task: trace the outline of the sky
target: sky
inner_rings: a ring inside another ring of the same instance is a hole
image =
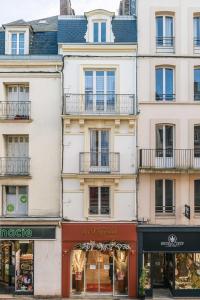
[[[24,19],[25,21],[43,18],[50,16],[57,15],[59,14],[59,6],[60,0],[0,0],[0,24],[5,24],[9,22],[20,19]],[[72,6],[75,10],[76,15],[84,14],[83,12],[98,8],[101,8],[113,11],[116,13],[118,9],[120,0],[71,0]]]

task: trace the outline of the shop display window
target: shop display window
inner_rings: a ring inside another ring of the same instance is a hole
[[[175,270],[175,289],[200,289],[200,253],[179,253],[175,254],[175,263],[176,265]]]
[[[144,253],[144,263],[143,267],[145,272],[145,289],[150,289],[151,287],[151,253]]]
[[[16,243],[16,278],[15,276],[16,284],[15,282],[16,287],[16,291],[24,291],[33,292],[33,243],[31,242],[20,242]]]
[[[111,250],[105,251],[93,250],[89,251],[77,250],[72,251],[72,293],[79,294],[83,292],[90,293],[98,293],[122,295],[128,295],[128,251],[122,250]]]

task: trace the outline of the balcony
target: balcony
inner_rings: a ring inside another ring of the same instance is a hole
[[[169,36],[170,37],[166,37],[160,36],[161,37],[156,37],[156,46],[157,52],[166,53],[173,53],[175,48],[175,37]]]
[[[196,101],[200,101],[200,92],[196,92],[195,90],[194,97],[195,102]]]
[[[196,54],[200,54],[200,38],[199,37],[195,37],[193,41],[194,49],[194,53]]]
[[[30,158],[26,157],[3,157],[5,158],[0,158],[0,176],[26,176],[30,175]]]
[[[80,159],[79,163],[80,169],[80,173],[112,173],[119,173],[120,171],[120,155],[119,153],[99,152],[83,152],[85,153],[80,153]]]
[[[69,94],[65,95],[64,112],[65,115],[106,115],[104,114],[111,115],[136,115],[137,113],[135,97],[134,95],[126,94],[91,94]]]
[[[171,205],[165,206],[160,206],[156,205],[155,212],[157,214],[163,214],[161,215],[166,214],[175,214],[175,206]]]
[[[156,93],[156,101],[162,101],[167,102],[174,101],[176,99],[176,95],[174,94],[166,94]]]
[[[198,172],[200,169],[200,150],[198,149],[160,149],[162,150],[156,149],[141,149],[140,151],[139,166],[140,170],[149,171],[151,172],[157,170],[159,171],[164,170],[193,171],[197,170]]]
[[[27,102],[21,101],[3,101],[5,102],[0,102],[0,119],[9,120],[28,120],[30,119],[30,115],[31,105],[30,101],[25,101]]]

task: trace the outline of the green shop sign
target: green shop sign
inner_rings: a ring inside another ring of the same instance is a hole
[[[0,226],[0,240],[9,240],[13,239],[14,240],[18,240],[22,239],[25,240],[27,239],[32,240],[37,239],[41,240],[45,239],[50,240],[54,240],[56,237],[56,228],[52,226],[41,227],[37,226],[15,226],[12,227],[8,226]]]

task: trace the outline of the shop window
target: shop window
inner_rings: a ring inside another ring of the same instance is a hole
[[[196,213],[200,213],[200,180],[195,180],[194,183],[194,212]]]
[[[151,253],[144,253],[143,267],[145,274],[145,289],[150,289],[151,287]]]
[[[108,187],[90,187],[89,190],[89,214],[92,215],[109,215],[110,213],[110,188]]]
[[[29,293],[29,294],[33,293],[33,241],[2,241],[0,244],[0,282],[2,283],[1,290],[6,293],[16,292],[23,293]]]
[[[175,256],[175,265],[176,263],[175,272],[175,289],[200,289],[200,253],[176,253]]]
[[[156,180],[155,183],[155,201],[156,205],[155,210],[156,213],[174,213],[174,182],[173,180],[163,179],[159,180]]]
[[[4,189],[4,215],[9,216],[27,216],[28,214],[28,187],[26,186],[5,186]]]
[[[105,252],[96,250],[89,251],[77,250],[72,251],[72,294],[80,294],[81,292],[92,293],[105,294],[128,295],[128,252],[121,250],[110,250]]]

